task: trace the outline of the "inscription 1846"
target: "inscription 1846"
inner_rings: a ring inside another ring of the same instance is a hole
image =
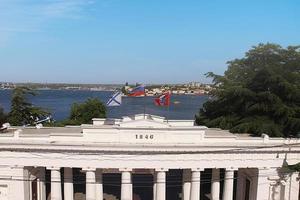
[[[137,139],[143,139],[147,140],[150,139],[148,140],[154,139],[154,135],[150,134],[136,134],[135,137]]]

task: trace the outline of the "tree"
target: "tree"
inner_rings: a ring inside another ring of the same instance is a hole
[[[5,113],[3,108],[1,106],[0,109],[0,127],[3,126],[1,125],[5,123],[7,119],[7,115]]]
[[[300,163],[296,163],[298,164],[290,165],[285,166],[285,168],[293,172],[300,172]]]
[[[74,103],[71,108],[70,117],[68,121],[66,123],[72,124],[74,125],[78,125],[87,123],[91,123],[92,119],[95,118],[105,118],[106,116],[106,108],[102,102],[99,99],[95,98],[89,98],[83,103]]]
[[[11,111],[9,112],[8,121],[13,125],[19,126],[22,125],[32,125],[38,120],[45,117],[45,116],[49,115],[49,112],[48,112],[43,109],[39,107],[33,106],[33,104],[28,101],[27,97],[30,96],[35,96],[36,94],[35,92],[30,89],[26,87],[17,87],[13,90],[12,94],[11,107]]]
[[[238,59],[228,62],[228,68],[225,72],[224,76],[217,75],[211,72],[206,75],[213,78],[213,82],[216,88],[212,93],[212,99],[205,103],[196,117],[196,123],[212,127],[218,127],[224,129],[228,129],[234,133],[251,133],[255,135],[260,135],[264,133],[274,136],[297,136],[300,132],[300,46],[291,46],[284,48],[278,45],[269,43],[267,44],[259,44],[247,52],[244,58]]]

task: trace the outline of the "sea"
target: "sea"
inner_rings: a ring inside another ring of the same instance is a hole
[[[138,97],[122,97],[122,104],[118,107],[107,107],[107,118],[120,118],[123,116],[146,113],[165,117],[169,119],[180,119],[189,120],[194,119],[199,110],[209,97],[206,95],[171,95],[171,103],[170,107],[161,107],[154,105],[154,96]],[[36,96],[29,96],[28,99],[30,101],[35,105],[46,109],[50,111],[54,120],[59,121],[69,117],[71,105],[74,103],[79,103],[83,102],[89,98],[99,98],[104,103],[106,103],[113,93],[109,91],[92,91],[70,90],[38,90]],[[11,99],[12,90],[0,90],[0,106],[7,112],[9,112]]]

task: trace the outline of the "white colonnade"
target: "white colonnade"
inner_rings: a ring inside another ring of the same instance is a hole
[[[256,176],[249,175],[249,179],[251,179],[251,184],[248,189],[245,182],[247,178],[241,173],[248,170],[243,169],[238,174],[237,198],[256,200],[269,200],[272,190],[276,193],[272,198],[280,200],[282,196],[289,196],[289,199],[294,200],[298,200],[299,186],[299,173],[291,173],[285,181],[279,181],[273,180],[270,174],[274,174],[274,169],[250,169],[255,171]],[[211,187],[210,200],[233,200],[234,192],[234,173],[238,171],[238,169],[229,168],[225,170],[224,179],[224,184],[221,189],[220,184],[221,180],[220,175],[220,169],[213,168],[211,172]],[[62,200],[64,196],[64,200],[74,200],[73,177],[73,172],[72,168],[63,168],[64,172],[64,189],[61,188],[61,169],[52,167],[47,169],[51,171],[51,200]],[[183,169],[182,190],[182,200],[201,200],[201,172],[205,169],[198,168],[196,169]],[[82,170],[86,176],[86,200],[103,200],[103,182],[102,169],[84,168]],[[166,190],[167,192],[166,179],[168,169],[163,168],[159,169],[155,169],[155,173],[153,175],[153,200],[166,200]],[[133,194],[132,169],[126,169],[119,169],[121,176],[121,200],[133,200]],[[247,189],[250,191],[241,193]],[[244,198],[247,193],[248,198]],[[283,187],[279,185],[283,183]],[[44,198],[45,194],[42,195]]]

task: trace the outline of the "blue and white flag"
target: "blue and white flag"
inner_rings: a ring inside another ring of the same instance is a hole
[[[120,92],[116,92],[116,94],[115,92],[111,98],[110,98],[106,104],[108,106],[120,106],[122,102],[122,93]]]

